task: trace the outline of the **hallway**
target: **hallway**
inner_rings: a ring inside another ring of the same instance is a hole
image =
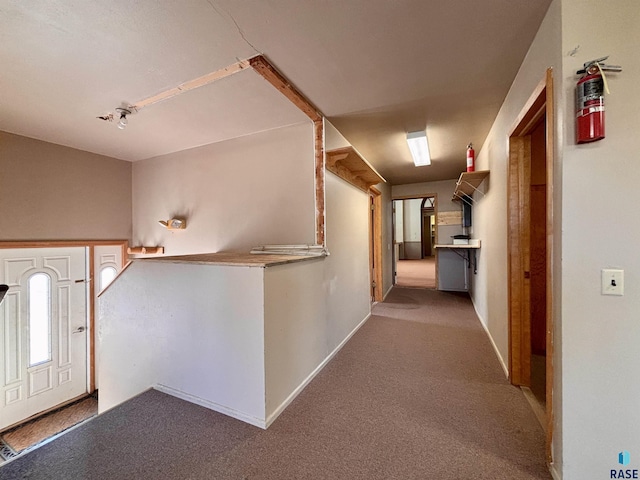
[[[439,479],[550,479],[544,459],[544,434],[521,391],[508,383],[467,296],[430,290],[401,288],[392,290],[385,301],[375,306],[371,318],[266,431],[196,405],[150,390],[30,453],[0,468],[2,480],[29,478],[156,479]]]

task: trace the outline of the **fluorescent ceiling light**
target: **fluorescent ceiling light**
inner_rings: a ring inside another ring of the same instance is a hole
[[[420,131],[416,132],[407,133],[407,141],[415,166],[423,166],[431,164],[429,149],[427,140],[426,131]]]

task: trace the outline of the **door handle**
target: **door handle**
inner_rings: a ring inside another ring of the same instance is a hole
[[[81,326],[79,327],[74,331],[72,332],[75,333],[81,333],[85,331],[87,327]]]

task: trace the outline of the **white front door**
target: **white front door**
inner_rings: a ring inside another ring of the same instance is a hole
[[[9,288],[0,309],[0,430],[81,395],[87,392],[87,380],[86,249],[82,247],[60,248],[0,249],[0,283],[8,284]]]

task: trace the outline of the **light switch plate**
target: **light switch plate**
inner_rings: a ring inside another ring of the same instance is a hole
[[[613,295],[620,296],[624,295],[624,270],[618,269],[602,269],[602,295]]]

